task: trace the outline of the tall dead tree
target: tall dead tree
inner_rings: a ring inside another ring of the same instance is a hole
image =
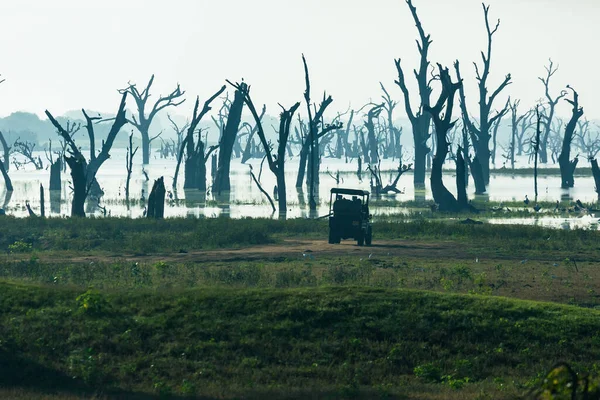
[[[177,161],[179,161],[179,151],[177,151],[181,148],[183,140],[184,140],[186,132],[189,127],[190,123],[189,121],[186,121],[184,125],[180,126],[173,120],[169,114],[167,114],[167,117],[170,122],[173,129],[176,134],[177,138],[177,143],[175,148]]]
[[[304,94],[304,98],[307,106],[308,124],[308,133],[309,159],[308,167],[309,193],[308,197],[309,201],[309,207],[312,212],[316,211],[316,199],[320,159],[319,144],[319,139],[335,129],[341,129],[343,123],[331,124],[325,124],[323,120],[325,110],[333,101],[332,97],[328,96],[324,93],[322,101],[317,110],[313,115],[310,93],[310,82],[308,66],[304,54],[302,57],[305,74],[305,82],[306,88]]]
[[[69,157],[65,154],[64,158],[71,171],[72,182],[74,195],[72,205],[71,215],[85,217],[84,204],[92,185],[97,184],[96,179],[96,175],[99,169],[106,160],[110,157],[109,153],[116,137],[123,126],[127,123],[125,107],[126,103],[127,92],[123,92],[119,108],[107,137],[102,143],[101,151],[98,154],[90,153],[90,160],[87,161],[69,133],[52,115],[47,109],[45,112],[47,116],[65,142],[68,147]],[[81,109],[88,122],[87,128],[90,141],[90,146],[95,140],[93,119],[89,118],[85,110]]]
[[[536,107],[535,116],[536,114],[536,132],[535,137],[532,142],[532,147],[534,154],[534,185],[535,203],[537,203],[538,193],[538,159],[541,140],[541,115],[538,107]]]
[[[236,90],[244,94],[244,101],[251,113],[255,121],[256,131],[260,139],[262,145],[265,151],[265,155],[270,169],[276,178],[277,186],[277,196],[280,218],[285,219],[287,212],[287,203],[285,173],[285,160],[287,143],[289,138],[291,126],[294,114],[300,106],[299,102],[295,103],[290,109],[286,109],[281,105],[282,111],[280,115],[280,121],[278,133],[278,143],[276,155],[272,153],[273,147],[267,139],[262,123],[262,115],[259,115],[250,97],[250,87],[246,86],[242,87],[240,83],[232,83],[228,81]]]
[[[406,113],[411,123],[413,134],[415,152],[414,159],[414,182],[415,186],[424,186],[425,182],[426,159],[427,155],[430,151],[427,142],[431,136],[430,131],[431,115],[425,111],[425,107],[430,107],[430,98],[432,90],[431,85],[431,81],[428,77],[430,64],[428,58],[429,47],[432,42],[429,34],[426,35],[418,16],[416,8],[412,3],[412,0],[406,0],[416,25],[419,35],[417,42],[417,46],[420,56],[420,65],[418,71],[415,68],[414,73],[418,84],[420,100],[418,111],[414,112],[410,101],[410,94],[406,84],[405,75],[401,65],[401,59],[395,60],[398,76],[396,83],[401,89],[403,93]]]
[[[10,161],[10,148],[7,144],[2,132],[0,132],[0,143],[2,143],[4,156],[4,160],[0,160],[0,173],[2,174],[5,184],[6,188],[8,192],[13,192],[13,187],[12,182],[8,174],[8,168]]]
[[[570,156],[571,144],[578,120],[582,117],[584,113],[583,108],[579,106],[578,94],[572,87],[568,86],[566,87],[573,92],[573,100],[565,99],[573,107],[572,111],[572,115],[565,129],[565,133],[563,138],[562,149],[558,159],[561,175],[561,188],[569,188],[574,186],[574,172],[578,163],[578,155],[571,161]]]
[[[375,122],[378,118],[383,108],[383,104],[375,105],[369,109],[366,120],[364,123],[367,133],[368,142],[369,156],[370,163],[377,165],[379,161],[378,143],[377,136],[375,130]]]
[[[554,66],[553,60],[549,59],[549,65],[545,66],[546,72],[546,77],[538,77],[544,86],[547,103],[547,112],[544,116],[544,129],[541,137],[539,158],[541,163],[544,164],[548,163],[548,145],[552,129],[552,125],[555,113],[555,108],[559,101],[568,94],[565,90],[561,91],[559,95],[554,98],[551,96],[549,87],[551,78],[558,70],[558,65]]]
[[[205,155],[205,146],[201,136],[201,132],[198,132],[198,140],[195,144],[194,137],[201,119],[211,110],[210,104],[225,91],[226,87],[224,84],[215,94],[205,101],[203,108],[199,112],[199,97],[197,97],[191,121],[185,138],[180,149],[179,160],[183,159],[183,153],[186,152],[185,165],[185,175],[184,188],[189,189],[197,189],[202,191],[206,191],[206,163],[211,153],[219,146],[212,146]],[[173,189],[176,190],[177,179],[180,162],[178,162],[175,173],[173,184]]]
[[[161,95],[151,108],[150,112],[146,114],[147,103],[150,96],[150,90],[155,78],[153,73],[145,89],[140,92],[135,84],[129,83],[126,88],[119,90],[120,94],[130,93],[136,102],[137,108],[137,118],[134,114],[131,122],[139,131],[142,137],[142,148],[143,164],[149,164],[151,142],[161,135],[160,134],[151,138],[149,132],[152,121],[158,112],[168,107],[177,107],[183,103],[186,99],[181,99],[186,92],[180,89],[179,83],[174,91],[165,96]]]
[[[384,94],[382,95],[383,103],[383,110],[385,110],[387,115],[386,121],[387,125],[386,127],[389,137],[389,141],[387,157],[395,158],[399,158],[403,155],[401,141],[402,129],[395,126],[393,119],[393,114],[394,110],[398,104],[398,102],[393,100],[384,86],[380,81],[381,88]]]
[[[12,152],[12,146],[9,146],[2,132],[0,130],[0,143],[2,146],[3,156],[3,160],[0,160],[0,162],[2,162],[4,169],[8,172],[10,168],[10,156]]]
[[[219,144],[218,164],[213,189],[213,193],[219,193],[230,190],[230,166],[234,147],[236,143],[238,133],[247,89],[247,85],[242,82],[236,89],[233,100],[229,108],[229,112],[227,117],[227,121],[223,130]]]
[[[509,106],[511,113],[511,138],[509,142],[508,153],[506,158],[510,161],[511,169],[515,170],[515,155],[520,145],[521,150],[523,145],[519,143],[519,133],[522,137],[526,131],[531,127],[532,123],[530,122],[527,124],[523,125],[523,122],[531,121],[533,111],[531,110],[524,114],[518,115],[518,108],[520,104],[520,100],[517,99],[510,103]],[[521,127],[522,132],[518,129]]]
[[[510,105],[510,97],[509,97],[506,104],[504,108],[504,114],[501,114],[500,116],[494,123],[492,130],[493,131],[492,138],[491,161],[492,165],[496,166],[497,144],[497,137],[498,133],[501,123],[502,119],[507,113],[509,109]]]
[[[448,131],[455,125],[456,121],[452,121],[455,94],[463,84],[460,80],[456,83],[452,82],[448,68],[444,68],[438,64],[440,82],[442,86],[440,95],[436,103],[433,107],[425,106],[425,111],[431,115],[435,126],[436,142],[436,151],[432,162],[431,177],[431,188],[434,200],[438,206],[440,211],[460,211],[463,207],[454,196],[445,186],[442,179],[442,168],[449,151],[449,145],[447,135]],[[464,174],[460,178],[457,173],[457,178],[461,179],[464,185]],[[462,187],[457,191],[461,194]]]
[[[482,3],[487,34],[487,52],[481,52],[481,56],[483,64],[481,72],[477,63],[474,63],[479,92],[479,126],[476,126],[469,116],[463,86],[459,91],[461,102],[461,109],[463,116],[463,120],[467,126],[471,136],[471,140],[477,156],[481,164],[486,184],[489,184],[490,174],[490,144],[491,134],[490,130],[496,121],[506,114],[508,108],[508,104],[494,116],[490,118],[493,103],[496,98],[507,86],[511,84],[511,74],[507,74],[501,84],[492,93],[488,95],[487,81],[489,77],[491,61],[493,36],[497,31],[500,25],[500,19],[498,19],[496,26],[492,30],[489,20],[489,7]],[[462,80],[459,63],[456,60],[455,67],[459,80]]]
[[[129,203],[130,191],[130,182],[133,166],[133,159],[138,150],[139,147],[133,148],[133,131],[129,136],[129,144],[127,149],[126,160],[126,167],[127,173],[125,189],[125,194],[126,202]]]

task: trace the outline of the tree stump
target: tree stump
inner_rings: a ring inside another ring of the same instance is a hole
[[[166,191],[164,183],[164,177],[161,177],[155,181],[148,199],[148,205],[146,217],[149,218],[161,219],[164,218],[164,209],[165,197]]]

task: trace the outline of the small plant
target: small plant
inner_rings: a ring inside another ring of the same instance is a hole
[[[442,378],[441,369],[437,366],[432,363],[428,363],[415,367],[413,371],[416,376],[425,380],[433,382],[441,382]]]
[[[77,297],[76,300],[80,312],[92,315],[99,315],[104,313],[108,310],[109,306],[108,302],[104,298],[96,289],[90,289],[85,292]]]
[[[24,253],[31,252],[32,250],[32,244],[19,240],[8,246],[9,253]]]

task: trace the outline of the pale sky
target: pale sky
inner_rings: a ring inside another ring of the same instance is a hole
[[[56,114],[79,108],[115,112],[120,98],[116,90],[131,81],[144,85],[152,73],[157,74],[153,94],[166,93],[179,81],[189,100],[175,113],[189,115],[196,94],[203,100],[217,90],[226,79],[239,80],[243,77],[252,87],[252,96],[256,104],[266,103],[270,114],[278,114],[277,102],[289,106],[302,99],[304,87],[301,53],[307,56],[313,84],[313,98],[318,101],[324,89],[335,98],[331,110],[345,110],[349,104],[356,108],[380,96],[379,81],[383,82],[394,97],[401,100],[401,92],[394,82],[397,77],[393,59],[401,57],[405,68],[417,67],[416,30],[405,0],[101,0],[3,0],[0,16],[0,73],[7,81],[0,86],[0,117],[21,109],[42,115],[46,107]],[[489,0],[493,20],[503,20],[495,41],[490,82],[495,87],[510,71],[514,82],[504,93],[522,99],[522,109],[528,108],[543,95],[543,88],[537,77],[542,75],[549,56],[561,66],[551,85],[555,94],[568,83],[577,89],[588,119],[600,118],[600,79],[596,71],[600,58],[595,44],[600,35],[600,3],[596,0]],[[432,34],[431,61],[451,66],[457,57],[461,62],[471,113],[477,108],[473,61],[480,61],[479,51],[485,48],[485,30],[481,3],[477,0],[414,0],[426,31]],[[569,106],[562,102],[558,113],[569,115]],[[501,95],[496,105],[501,108],[507,97]],[[395,116],[405,117],[402,107]],[[408,83],[414,88],[413,78]]]

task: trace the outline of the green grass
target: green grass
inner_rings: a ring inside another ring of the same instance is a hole
[[[448,392],[448,398],[464,398],[465,394],[476,392],[480,398],[500,398],[522,393],[540,384],[545,373],[558,360],[569,360],[579,372],[593,371],[600,356],[600,312],[576,307],[476,296],[455,295],[413,291],[341,287],[283,290],[274,289],[155,291],[123,292],[54,288],[0,283],[0,354],[11,359],[11,364],[0,364],[0,386],[17,387],[55,382],[54,390],[82,390],[98,388],[162,394],[199,395],[224,398],[273,396],[282,397],[291,393],[353,397],[415,396],[429,392]]]
[[[184,252],[196,249],[234,248],[256,245],[267,245],[289,239],[305,237],[326,239],[328,227],[326,220],[293,219],[285,221],[266,219],[198,219],[186,218],[158,220],[117,218],[89,218],[83,219],[51,218],[22,218],[3,217],[0,235],[0,252],[12,253],[27,252],[43,254],[47,252],[63,252],[69,254],[85,253],[148,254]],[[563,251],[573,258],[577,256],[590,257],[600,249],[600,231],[576,229],[570,231],[530,226],[504,225],[463,225],[457,220],[430,221],[423,216],[413,221],[398,220],[399,216],[379,217],[374,226],[375,237],[381,239],[424,239],[465,242],[476,252],[483,252],[487,254],[511,254],[515,251],[522,251],[523,256],[551,251]]]

